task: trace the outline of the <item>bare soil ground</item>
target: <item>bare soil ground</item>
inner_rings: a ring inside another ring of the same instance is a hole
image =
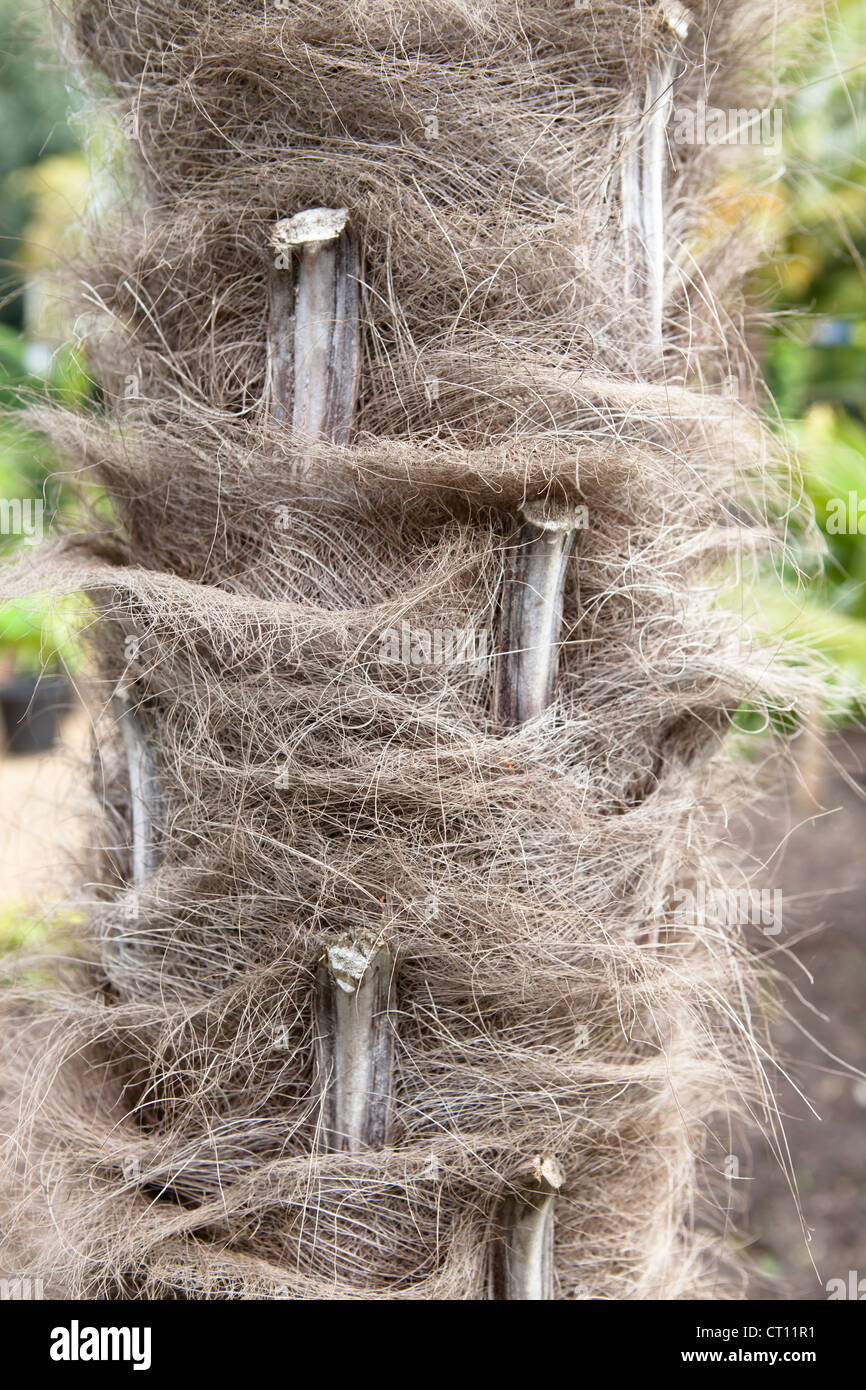
[[[751,1297],[825,1300],[829,1279],[866,1278],[866,1075],[853,1076],[844,1063],[866,1074],[866,734],[858,733],[832,739],[814,790],[824,814],[809,797],[794,789],[768,821],[753,822],[754,848],[768,857],[779,843],[784,849],[767,864],[763,880],[783,890],[784,929],[768,949],[790,945],[804,971],[783,958],[778,961],[803,998],[787,997],[797,1021],[780,1023],[774,1030],[777,1048],[789,1073],[817,1112],[815,1116],[790,1082],[776,1083],[809,1243],[802,1230],[796,1204],[778,1164],[762,1144],[752,1142],[751,1172],[747,1181],[746,1226],[752,1237],[756,1274],[750,1289]]]
[[[61,898],[70,873],[70,861],[79,851],[86,833],[83,809],[87,794],[75,765],[77,758],[86,749],[89,733],[87,717],[79,710],[63,721],[60,741],[54,750],[34,756],[0,756],[0,910],[32,906],[36,914]]]

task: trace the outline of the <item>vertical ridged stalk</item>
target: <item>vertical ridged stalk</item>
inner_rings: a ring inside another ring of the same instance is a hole
[[[125,756],[130,809],[131,859],[130,885],[133,891],[124,903],[124,917],[127,922],[134,922],[138,914],[138,892],[148,883],[155,871],[157,859],[154,827],[159,794],[155,764],[137,717],[135,704],[128,692],[121,687],[112,702],[112,709],[121,734]],[[129,948],[127,929],[121,928],[103,944],[103,962],[108,975],[121,989],[127,985],[127,970],[135,965],[135,951]],[[115,973],[118,966],[122,968],[119,975]]]
[[[356,407],[360,372],[359,260],[353,239],[346,229],[347,210],[311,209],[276,224],[270,242],[277,258],[271,278],[267,360],[267,400],[270,417],[278,424],[287,423],[303,448],[304,441],[344,444],[350,439]],[[390,950],[364,932],[341,937],[328,946],[317,973],[315,996],[317,1084],[320,1106],[321,1143],[329,1151],[378,1149],[387,1144],[394,1037],[392,1013],[394,962]],[[307,464],[302,457],[297,466],[302,474]]]
[[[276,263],[271,275],[267,362],[267,406],[275,423],[287,422],[298,439],[343,444],[349,441],[356,407],[360,370],[360,336],[358,302],[358,259],[355,243],[346,229],[347,210],[313,209],[277,223],[271,237]]]
[[[579,527],[579,513],[568,507],[545,507],[536,502],[522,509],[523,524],[511,552],[504,581],[500,607],[498,651],[493,698],[493,720],[500,729],[515,728],[544,712],[552,700],[558,663],[566,575]]]
[[[341,937],[327,948],[316,981],[316,1054],[319,1092],[321,1099],[321,1144],[329,1152],[384,1148],[389,1139],[391,1077],[394,1045],[393,1010],[394,959],[389,949],[365,932]]]
[[[137,888],[141,887],[151,878],[156,866],[154,823],[157,794],[157,782],[155,766],[136,716],[134,703],[125,690],[120,690],[114,700],[114,710],[123,741],[126,758],[131,812],[132,858],[132,885]]]
[[[627,296],[630,301],[643,300],[646,306],[648,334],[657,352],[661,356],[663,340],[665,246],[664,200],[668,159],[668,129],[672,113],[674,80],[682,44],[688,33],[691,16],[679,0],[664,0],[661,18],[669,41],[668,50],[656,57],[647,76],[644,104],[635,114],[639,122],[639,134],[631,140],[622,160],[621,173],[622,214],[625,238]]]
[[[554,1290],[553,1244],[554,1222],[554,1199],[564,1180],[561,1169],[553,1157],[538,1160],[533,1174],[508,1197],[503,1204],[491,1254],[489,1273],[489,1298],[502,1301],[552,1301]]]

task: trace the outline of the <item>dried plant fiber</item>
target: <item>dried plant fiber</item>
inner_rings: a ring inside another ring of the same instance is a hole
[[[733,881],[723,839],[728,807],[743,793],[723,736],[740,702],[787,704],[790,681],[714,605],[711,578],[732,554],[747,560],[774,543],[764,504],[778,495],[771,454],[751,409],[739,285],[754,248],[709,202],[719,152],[664,140],[662,189],[664,278],[651,285],[651,250],[629,235],[626,174],[653,113],[645,94],[669,60],[677,105],[762,106],[776,6],[728,0],[685,6],[634,0],[322,0],[76,1],[68,24],[84,77],[128,131],[129,196],[102,220],[81,285],[94,327],[89,352],[104,404],[86,413],[44,411],[39,421],[80,481],[108,495],[86,533],[54,539],[6,577],[3,592],[85,592],[93,603],[94,851],[78,945],[7,991],[2,1078],[4,1261],[74,1298],[473,1299],[487,1297],[489,1255],[503,1208],[534,1172],[554,1173],[553,1297],[668,1299],[727,1296],[723,1209],[711,1191],[734,1114],[770,1103],[749,938],[742,928],[672,921],[672,886]],[[344,209],[359,254],[361,370],[353,431],[346,441],[302,437],[269,410],[267,353],[273,226],[310,208]],[[389,951],[393,1048],[387,1137],[349,1150],[325,1144],[317,1086],[317,988],[325,953],[357,934]],[[585,509],[567,573],[554,699],[538,716],[504,729],[490,711],[501,596],[524,504]],[[435,660],[435,632],[472,633],[472,660]],[[153,826],[152,864],[132,853],[144,786]],[[131,716],[148,752],[133,787],[123,721]]]

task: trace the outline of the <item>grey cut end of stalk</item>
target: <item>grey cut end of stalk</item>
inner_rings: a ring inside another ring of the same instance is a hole
[[[493,697],[493,720],[501,729],[514,728],[541,714],[552,701],[558,664],[565,581],[579,526],[577,511],[566,506],[547,507],[535,502],[522,508],[523,522],[506,568],[500,610],[498,654]]]
[[[346,444],[350,439],[357,398],[360,372],[359,263],[354,241],[347,229],[348,210],[315,208],[276,223],[270,239],[275,261],[270,280],[270,311],[268,328],[266,397],[269,414],[276,423],[286,422],[301,440]]]
[[[498,1228],[492,1245],[488,1278],[488,1292],[491,1299],[501,1301],[550,1301],[554,1295],[553,1243],[554,1227],[554,1198],[565,1180],[562,1171],[554,1156],[546,1156],[536,1160],[534,1171],[503,1204]]]
[[[363,931],[342,935],[327,947],[318,971],[316,994],[316,1049],[323,1146],[330,1152],[385,1148],[389,1140],[394,1034],[393,1018],[394,958],[389,947],[371,934]]]
[[[687,6],[679,0],[663,0],[660,17],[663,24],[682,42],[686,41],[692,21],[692,16]]]

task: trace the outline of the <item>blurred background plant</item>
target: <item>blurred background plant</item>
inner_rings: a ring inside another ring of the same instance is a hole
[[[807,65],[795,74],[785,112],[781,176],[774,182],[771,218],[771,254],[756,286],[771,313],[758,351],[778,416],[799,456],[805,493],[812,504],[826,545],[823,567],[806,554],[801,558],[808,585],[805,593],[769,575],[750,605],[755,628],[801,639],[825,654],[831,664],[827,717],[832,724],[862,715],[866,670],[866,63],[866,5],[860,0],[828,5],[823,33],[817,36]]]
[[[47,293],[43,276],[63,259],[87,199],[89,176],[71,121],[77,102],[47,38],[47,6],[31,2],[23,8],[12,0],[0,0],[0,119],[5,135],[0,147],[0,501],[0,558],[42,535],[75,506],[45,445],[22,425],[22,407],[40,397],[52,396],[72,406],[87,400],[93,392],[80,354],[69,346],[70,326],[57,302]],[[78,656],[72,604],[45,604],[35,599],[0,606],[0,706],[10,684],[37,677],[44,671],[73,670]],[[16,710],[22,696],[20,685],[15,685]]]
[[[5,135],[0,145],[0,186],[2,190],[2,216],[0,220],[0,321],[19,329],[23,323],[22,300],[23,279],[18,266],[21,242],[32,216],[32,189],[15,174],[34,169],[44,160],[70,155],[79,161],[78,141],[68,119],[73,98],[46,38],[47,6],[28,0],[22,5],[14,0],[0,0],[0,124]]]

